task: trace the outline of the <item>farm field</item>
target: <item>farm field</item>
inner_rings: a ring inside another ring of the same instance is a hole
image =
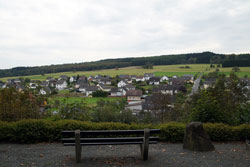
[[[184,74],[194,74],[201,72],[207,73],[210,72],[215,71],[216,68],[210,68],[210,64],[182,64],[180,65],[170,65],[156,66],[155,65],[153,69],[144,69],[139,66],[135,66],[131,67],[121,68],[117,70],[115,69],[111,69],[94,71],[70,72],[54,73],[42,75],[34,75],[26,76],[10,77],[0,78],[0,80],[5,81],[9,79],[18,78],[29,78],[33,80],[44,80],[48,77],[52,77],[57,78],[62,75],[72,76],[81,75],[91,76],[92,75],[94,76],[98,74],[101,75],[107,75],[114,76],[122,74],[137,75],[142,75],[145,73],[153,73],[157,76],[161,76],[166,75],[171,77],[171,76],[175,75],[180,76]],[[240,72],[236,72],[238,76],[243,77],[246,75],[250,76],[250,67],[240,67]],[[230,68],[219,68],[220,72],[229,75],[232,70],[231,66]],[[188,66],[191,68],[180,68],[187,66]]]

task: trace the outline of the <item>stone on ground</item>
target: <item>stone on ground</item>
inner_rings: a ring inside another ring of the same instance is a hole
[[[203,128],[203,124],[200,122],[190,122],[186,127],[186,129],[183,144],[183,148],[186,149],[194,151],[212,151],[215,149],[208,135]]]

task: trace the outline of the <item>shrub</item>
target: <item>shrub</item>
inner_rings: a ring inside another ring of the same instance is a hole
[[[161,135],[160,134],[161,139],[166,140],[164,141],[175,142],[182,142],[184,137],[185,124],[181,123],[176,123],[173,122],[169,123],[160,125]]]
[[[146,128],[153,129],[160,129],[161,131],[160,138],[165,141],[174,142],[182,142],[184,137],[185,125],[184,123],[180,123],[172,122],[164,124],[159,125],[145,124],[129,124],[109,122],[98,123],[92,122],[87,122],[72,120],[62,120],[58,121],[44,120],[36,120],[33,119],[29,120],[24,120],[16,122],[0,122],[0,142],[8,142],[25,143],[48,142],[54,142],[58,141],[62,138],[61,131],[66,130],[74,130],[78,129],[85,130],[113,130],[142,129]],[[223,124],[219,124],[205,123],[204,128],[207,132],[213,141],[238,141],[248,139],[250,138],[250,124],[245,124],[238,126],[230,126]]]
[[[210,123],[206,123],[205,125],[204,123],[204,128],[206,132],[207,132],[210,137],[211,140],[216,141],[234,141],[239,140],[239,135],[237,130],[238,129],[231,126],[220,123],[213,123],[215,124]]]

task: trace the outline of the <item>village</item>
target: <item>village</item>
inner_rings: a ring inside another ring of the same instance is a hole
[[[185,74],[181,76],[174,76],[170,77],[166,76],[159,77],[154,75],[154,73],[146,73],[142,76],[120,74],[114,77],[106,75],[87,76],[83,75],[71,76],[62,75],[58,78],[48,77],[43,81],[18,78],[14,79],[10,79],[5,83],[0,80],[0,88],[8,88],[13,87],[20,92],[28,89],[38,94],[46,97],[50,97],[55,94],[67,92],[70,92],[79,97],[86,98],[98,97],[113,98],[126,98],[127,103],[124,109],[131,110],[134,115],[138,115],[140,111],[149,112],[155,110],[157,95],[161,94],[169,96],[170,103],[169,106],[173,107],[178,93],[182,93],[187,97],[195,93],[200,89],[206,89],[216,83],[216,77],[212,76],[202,76],[202,74],[193,75],[191,74]],[[245,82],[246,88],[250,88],[250,78],[242,78],[240,80]]]

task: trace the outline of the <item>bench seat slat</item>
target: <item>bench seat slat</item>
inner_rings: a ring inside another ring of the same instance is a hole
[[[122,138],[82,138],[80,139],[81,143],[89,143],[106,142],[141,142],[143,141],[143,137],[124,137]],[[64,143],[73,143],[75,142],[75,138],[63,138],[62,141]],[[151,137],[150,136],[149,141],[158,141],[159,139],[159,137]]]
[[[86,145],[84,146],[90,145],[88,146],[95,145],[127,145],[132,144],[130,145],[135,144],[143,144],[143,142],[105,142],[101,143],[81,143],[82,146]],[[64,146],[75,146],[75,143],[64,143]],[[150,141],[149,144],[157,144],[157,141]]]

